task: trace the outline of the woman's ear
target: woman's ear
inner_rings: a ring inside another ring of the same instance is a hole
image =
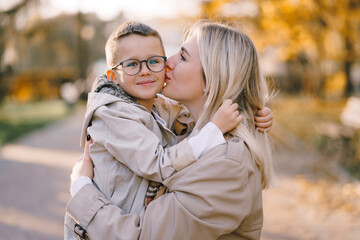
[[[113,70],[107,70],[106,74],[108,79],[111,81],[112,81],[117,84],[118,84],[118,82],[116,78],[115,73],[114,74]]]

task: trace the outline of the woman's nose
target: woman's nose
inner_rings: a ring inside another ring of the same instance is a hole
[[[175,65],[174,59],[175,58],[171,57],[166,61],[166,71],[173,70]]]

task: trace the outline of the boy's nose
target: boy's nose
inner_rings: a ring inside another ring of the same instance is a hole
[[[149,74],[151,71],[148,67],[145,61],[143,62],[141,62],[140,69],[141,67],[139,74],[140,75]]]

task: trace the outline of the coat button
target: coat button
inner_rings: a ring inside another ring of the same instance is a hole
[[[239,138],[236,138],[232,139],[232,142],[238,143],[240,140]]]

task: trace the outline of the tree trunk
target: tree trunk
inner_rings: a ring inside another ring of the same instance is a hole
[[[353,46],[348,36],[346,36],[345,39],[345,50],[346,54],[345,59],[345,71],[346,79],[345,96],[348,97],[352,95],[354,88],[351,77],[351,67],[354,61]]]

